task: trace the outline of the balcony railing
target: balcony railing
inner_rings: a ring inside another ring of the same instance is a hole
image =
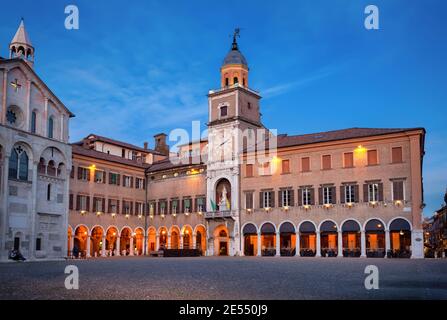
[[[206,219],[225,218],[234,218],[236,215],[236,211],[229,210],[227,211],[215,211],[207,212],[203,215]]]

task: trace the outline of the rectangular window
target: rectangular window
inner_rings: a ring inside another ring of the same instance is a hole
[[[301,171],[304,172],[309,172],[310,170],[310,158],[308,157],[303,157],[305,158],[301,158]]]
[[[118,200],[110,199],[109,200],[109,213],[116,213],[114,214],[118,213]]]
[[[160,205],[160,209],[159,212],[161,215],[165,215],[166,213],[166,201],[162,201],[158,204]]]
[[[270,162],[264,162],[262,165],[262,175],[268,175],[272,174],[270,172]]]
[[[302,204],[306,206],[309,205],[311,205],[311,189],[306,187],[302,189]]]
[[[367,151],[367,155],[368,165],[370,166],[377,165],[378,163],[378,157],[377,150],[369,150]]]
[[[344,189],[345,197],[345,203],[354,203],[356,198],[355,191],[355,185],[346,185],[344,186],[345,190]]]
[[[42,241],[41,241],[42,239],[41,238],[37,238],[36,241],[36,251],[41,251],[42,249],[41,245]]]
[[[99,198],[95,197],[93,201],[94,201],[93,206],[94,204],[94,212],[104,212],[103,203],[104,199],[103,198]]]
[[[377,202],[379,198],[379,184],[377,183],[372,183],[368,184],[368,201],[371,202]]]
[[[132,187],[132,177],[128,176],[125,176],[124,174],[123,179],[123,186],[126,187],[130,187],[128,188]]]
[[[95,180],[93,180],[97,183],[104,183],[105,181],[105,172],[100,170],[96,170],[95,173]]]
[[[253,194],[252,192],[248,192],[246,193],[245,194],[245,208],[248,209],[253,209]]]
[[[114,185],[119,185],[120,175],[116,173],[110,173],[109,176],[109,184]]]
[[[402,180],[398,180],[400,181],[394,181],[392,182],[393,192],[393,201],[400,200],[402,201],[405,200],[404,193],[404,181]]]
[[[79,210],[84,211],[88,211],[88,198],[90,197],[84,196],[79,196]]]
[[[333,204],[333,188],[331,187],[324,187],[322,188],[323,194],[323,204],[325,205],[329,204]]]
[[[178,212],[178,200],[172,200],[171,203],[171,214],[177,214]]]
[[[228,107],[226,106],[222,106],[220,109],[220,116],[222,117],[226,117],[228,114]]]
[[[323,155],[322,158],[322,168],[323,170],[327,170],[331,169],[331,155]]]
[[[189,199],[185,199],[183,200],[184,204],[183,203],[184,207],[184,212],[186,213],[190,213],[191,211],[191,199],[187,198]]]
[[[286,159],[288,160],[282,160],[282,173],[285,174],[290,173],[290,160]]]
[[[285,190],[281,190],[280,194],[281,196],[281,203],[282,207],[286,207],[292,206],[292,198],[291,191],[293,190],[286,189]]]
[[[246,177],[253,177],[253,164],[247,164],[246,167]]]
[[[393,147],[392,150],[392,163],[402,163],[403,161],[402,151],[402,147]]]
[[[203,212],[205,209],[205,199],[203,198],[197,198],[197,211],[199,212]]]
[[[141,178],[136,178],[136,186],[134,186],[138,189],[144,189],[145,187],[144,188],[145,179]]]
[[[127,201],[123,201],[123,214],[128,215],[132,214],[131,213],[131,202]]]
[[[136,202],[135,207],[136,212],[134,212],[138,215],[142,216],[144,213],[144,208],[143,203],[139,202]]]
[[[344,168],[353,168],[354,166],[354,161],[353,152],[347,152],[349,153],[344,153]]]
[[[270,208],[274,205],[272,205],[272,201],[273,191],[265,191],[263,192],[262,193],[262,202],[263,208]]]
[[[90,179],[90,169],[83,167],[78,167],[78,180],[87,181],[91,180]]]

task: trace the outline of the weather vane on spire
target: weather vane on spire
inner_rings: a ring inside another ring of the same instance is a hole
[[[238,27],[239,28],[235,28],[233,35],[233,39],[232,48],[234,50],[238,50],[237,43],[237,38],[240,37],[240,28]]]

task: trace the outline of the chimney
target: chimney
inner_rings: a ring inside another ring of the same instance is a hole
[[[166,143],[166,139],[167,135],[163,133],[159,133],[161,134],[154,135],[155,143],[155,151],[156,151],[166,156],[169,156],[169,147]]]
[[[148,148],[148,142],[144,142],[144,149],[147,150]]]

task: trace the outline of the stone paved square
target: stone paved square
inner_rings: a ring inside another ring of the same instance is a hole
[[[161,258],[134,257],[130,258],[106,258],[102,259],[15,263],[0,263],[0,299],[188,299],[207,299],[218,300],[241,299],[447,299],[447,260],[440,260],[327,258],[261,257],[211,257],[189,258]],[[64,270],[70,263],[79,267],[79,290],[66,290],[64,284],[65,277]],[[379,290],[366,290],[364,286],[365,270],[366,265],[376,265],[379,269]]]

